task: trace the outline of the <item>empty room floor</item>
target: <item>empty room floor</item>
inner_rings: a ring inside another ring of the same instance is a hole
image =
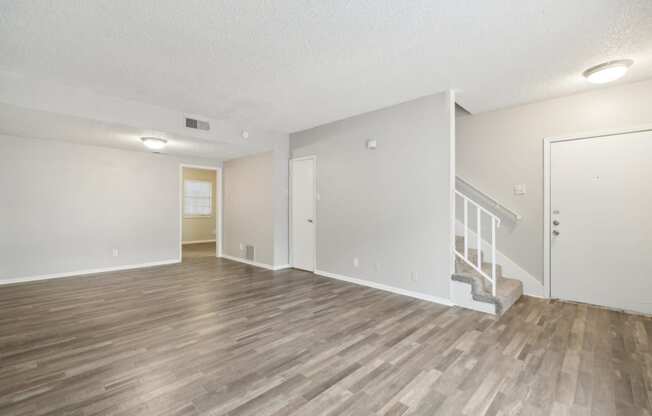
[[[201,243],[187,244],[182,246],[182,257],[184,260],[187,259],[203,257],[216,257],[216,242],[210,242],[208,243]]]
[[[214,257],[192,259],[176,265],[12,285],[0,286],[0,415],[5,415],[397,415],[649,415],[652,392],[652,319],[575,304],[524,297],[500,319],[455,307],[448,307],[289,269],[273,272]]]

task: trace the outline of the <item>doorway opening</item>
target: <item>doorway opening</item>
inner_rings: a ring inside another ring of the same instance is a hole
[[[182,165],[180,173],[180,250],[182,262],[194,259],[219,256],[221,243],[221,169],[214,167],[210,167],[187,165]]]

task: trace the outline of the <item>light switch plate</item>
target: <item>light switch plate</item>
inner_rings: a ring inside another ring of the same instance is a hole
[[[525,195],[526,193],[526,185],[524,184],[515,184],[513,187],[513,191],[514,195]]]

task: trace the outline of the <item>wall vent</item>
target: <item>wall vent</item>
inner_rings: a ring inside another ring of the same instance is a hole
[[[246,250],[245,255],[245,259],[252,261],[254,261],[254,256],[255,258],[254,251],[254,246],[250,245],[246,245],[245,250]]]
[[[185,118],[185,124],[187,128],[197,129],[202,130],[208,131],[210,128],[209,122],[190,118]]]

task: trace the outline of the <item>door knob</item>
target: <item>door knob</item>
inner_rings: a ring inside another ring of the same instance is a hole
[[[559,236],[560,234],[560,232],[556,230],[553,230],[552,233],[554,236]]]
[[[554,220],[553,223],[554,226],[556,226],[560,225],[560,222],[558,220]]]
[[[313,220],[312,219],[308,219],[306,220],[310,223],[313,223]]]

